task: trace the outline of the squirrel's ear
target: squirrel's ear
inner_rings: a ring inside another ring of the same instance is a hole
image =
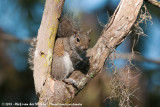
[[[73,33],[76,34],[78,33],[76,29],[73,29]]]
[[[88,36],[90,34],[92,30],[90,29],[91,30],[87,31]]]

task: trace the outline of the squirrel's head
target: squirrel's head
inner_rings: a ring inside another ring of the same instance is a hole
[[[74,40],[75,48],[79,50],[80,51],[84,51],[88,49],[90,41],[91,41],[90,37],[91,29],[89,31],[85,32],[74,31]]]

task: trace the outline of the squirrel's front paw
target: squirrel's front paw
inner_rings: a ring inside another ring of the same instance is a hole
[[[78,55],[77,59],[80,61],[83,61],[82,57]]]
[[[68,84],[70,84],[77,88],[78,88],[78,84],[77,83],[74,79],[70,78],[66,78],[68,79],[64,79],[63,81]]]
[[[80,57],[79,60],[82,61],[84,60]]]

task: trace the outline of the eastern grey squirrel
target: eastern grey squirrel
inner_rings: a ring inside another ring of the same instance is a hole
[[[75,67],[78,62],[83,60],[80,55],[81,53],[88,49],[90,41],[90,36],[91,30],[89,30],[86,32],[79,31],[75,26],[73,20],[66,16],[61,20],[59,25],[57,37],[54,48],[53,53],[52,69],[51,74],[52,77],[57,80],[64,80],[68,82],[72,82],[75,86],[75,82],[73,80],[69,80],[67,79],[69,75],[73,72]]]

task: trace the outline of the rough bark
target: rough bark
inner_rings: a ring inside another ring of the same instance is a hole
[[[51,65],[54,40],[57,31],[58,23],[58,19],[60,15],[64,1],[65,0],[46,0],[46,3],[42,21],[38,34],[38,40],[36,49],[35,53],[34,66],[34,75],[35,85],[36,91],[39,96],[39,104],[43,104],[41,103],[52,105],[54,102],[54,104],[61,103],[71,103],[76,94],[94,77],[102,70],[105,61],[112,52],[125,38],[131,31],[130,30],[136,19],[140,9],[143,3],[143,0],[121,0],[111,19],[107,25],[105,27],[101,36],[94,47],[88,51],[88,56],[91,58],[89,59],[90,65],[89,72],[86,76],[79,71],[74,71],[70,77],[76,80],[78,84],[78,87],[76,88],[71,85],[65,83],[61,81],[55,81],[51,79],[49,74],[50,70],[50,65]]]

